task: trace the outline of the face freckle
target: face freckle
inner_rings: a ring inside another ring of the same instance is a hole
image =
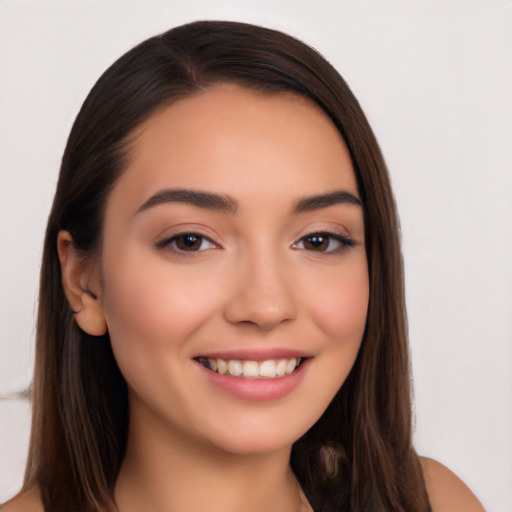
[[[351,161],[344,142],[329,118],[314,104],[295,94],[264,95],[233,85],[222,85],[177,102],[148,120],[138,129],[129,164],[107,201],[101,267],[104,284],[102,302],[114,353],[129,388],[131,428],[137,425],[163,425],[174,437],[201,442],[232,453],[271,451],[291,445],[319,418],[349,373],[356,357],[365,327],[368,298],[368,274],[364,243],[364,220]],[[223,375],[209,366],[220,359],[228,364],[254,360],[269,371],[282,360],[297,359],[298,368],[282,378],[248,378]]]

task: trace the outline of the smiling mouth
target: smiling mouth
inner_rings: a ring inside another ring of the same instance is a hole
[[[271,359],[262,361],[227,359],[199,357],[196,360],[207,369],[220,374],[243,378],[254,379],[274,379],[286,376],[291,374],[304,362],[305,358],[293,358]]]

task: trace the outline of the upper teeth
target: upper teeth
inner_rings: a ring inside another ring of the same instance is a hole
[[[227,374],[232,376],[248,378],[277,378],[291,373],[297,368],[301,361],[300,358],[283,359],[259,361],[247,360],[230,360],[207,358],[199,358],[199,361],[206,367],[221,374]]]

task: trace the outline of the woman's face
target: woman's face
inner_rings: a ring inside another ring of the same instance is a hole
[[[351,161],[343,140],[328,117],[314,103],[293,94],[270,95],[257,93],[234,85],[222,85],[176,103],[146,121],[137,133],[129,163],[107,201],[101,264],[102,283],[101,300],[115,356],[129,387],[131,428],[158,429],[180,440],[204,443],[228,452],[244,454],[270,451],[289,446],[317,421],[344,381],[356,358],[365,326],[369,290],[363,217]]]

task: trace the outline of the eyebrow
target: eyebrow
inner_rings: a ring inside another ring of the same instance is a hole
[[[235,200],[228,196],[207,192],[188,189],[165,189],[159,191],[152,196],[135,212],[139,213],[155,206],[168,203],[183,203],[192,205],[200,208],[234,214],[238,209],[238,204]]]
[[[362,206],[361,200],[351,193],[343,190],[337,190],[328,193],[305,197],[298,201],[293,211],[295,213],[299,213],[312,211],[338,204],[350,204]]]
[[[231,214],[234,214],[238,211],[239,205],[237,201],[229,196],[208,192],[189,189],[177,188],[179,189],[164,189],[157,192],[153,195],[137,210],[136,214],[144,211],[156,206],[169,203],[183,203],[209,210],[218,211]],[[338,204],[351,204],[361,206],[361,200],[351,193],[343,190],[338,190],[327,193],[304,197],[297,202],[293,210],[294,214],[312,211]]]

